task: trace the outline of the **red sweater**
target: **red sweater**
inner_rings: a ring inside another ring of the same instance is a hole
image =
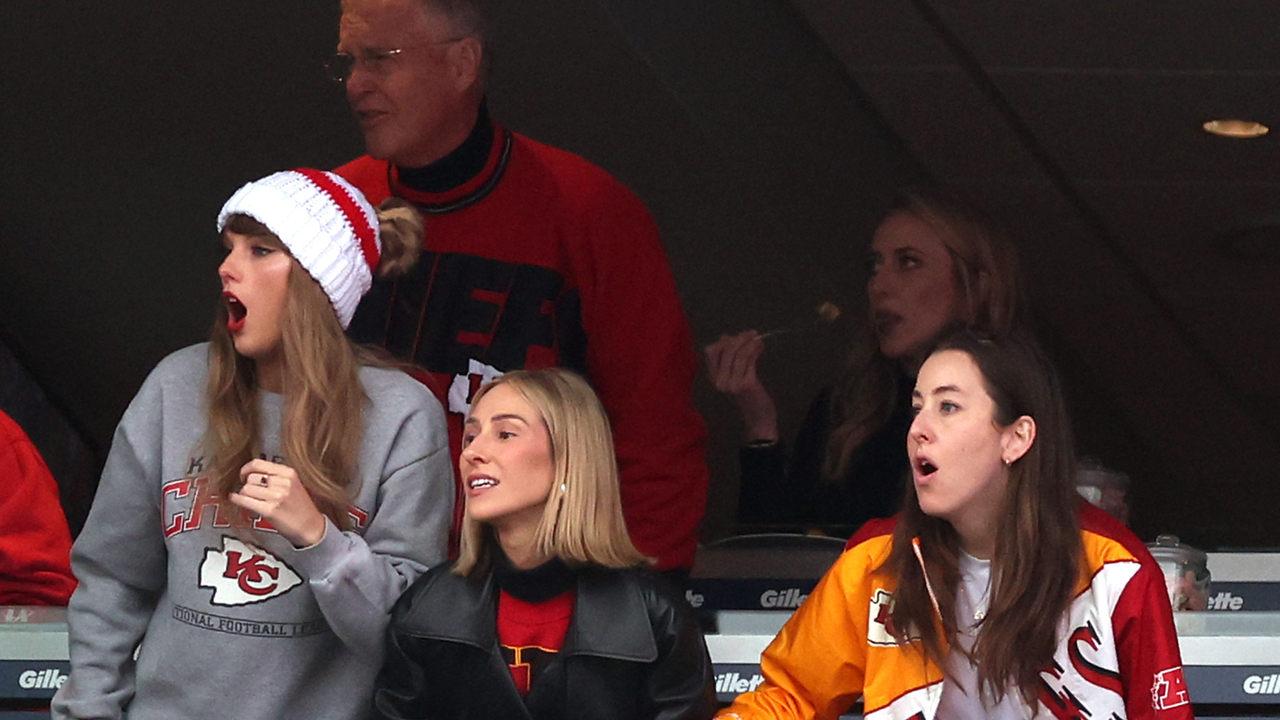
[[[69,566],[71,539],[67,522],[59,501],[57,484],[37,451],[24,432],[8,415],[0,411],[0,605],[66,605],[76,585]]]
[[[631,536],[641,551],[658,559],[658,568],[691,567],[706,498],[705,429],[692,401],[692,383],[697,365],[687,325],[654,221],[637,197],[604,171],[576,156],[496,127],[487,163],[477,177],[446,193],[421,193],[399,183],[397,169],[366,156],[336,169],[377,204],[392,194],[411,200],[426,214],[425,254],[409,277],[375,287],[359,309],[352,331],[358,340],[375,341],[432,373],[425,381],[434,388],[449,413],[454,459],[458,455],[462,421],[474,390],[487,379],[515,369],[564,366],[584,373],[600,396],[613,426],[621,474],[622,502]]]
[[[528,602],[500,590],[497,625],[500,647],[521,697],[527,697],[541,672],[561,650],[569,627],[576,595],[570,590],[541,603]]]

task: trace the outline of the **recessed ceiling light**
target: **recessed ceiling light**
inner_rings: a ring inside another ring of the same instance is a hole
[[[1207,132],[1219,136],[1237,138],[1251,138],[1260,137],[1269,133],[1269,128],[1265,125],[1254,121],[1231,119],[1220,119],[1204,122],[1203,129]]]

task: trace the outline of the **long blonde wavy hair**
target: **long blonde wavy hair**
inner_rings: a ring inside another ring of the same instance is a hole
[[[365,395],[357,376],[360,365],[386,365],[383,357],[349,341],[324,290],[290,254],[291,264],[281,322],[282,394],[285,401],[281,420],[280,454],[294,470],[318,509],[341,529],[350,529],[349,502],[358,482],[357,461],[362,438]],[[220,302],[210,337],[210,365],[207,388],[208,422],[202,445],[211,458],[212,486],[226,515],[237,528],[247,525],[246,516],[227,499],[240,485],[240,467],[262,454],[259,389],[255,361],[236,352],[231,333],[227,329],[227,307]],[[402,273],[415,263],[422,244],[423,220],[408,202],[392,198],[378,208],[382,254],[377,274],[384,277]],[[286,245],[267,227],[252,217],[237,214],[229,217],[222,231],[250,236],[264,244],[288,252]]]
[[[1029,307],[1013,243],[1003,229],[978,208],[952,192],[934,187],[901,190],[886,216],[904,212],[928,224],[938,234],[952,262],[953,278],[962,313],[954,323],[988,334],[1001,334],[1029,324]],[[902,371],[897,362],[881,353],[876,335],[869,332],[860,337],[832,391],[831,426],[822,473],[825,482],[838,482],[845,477],[855,451],[887,421],[899,402],[897,377]]]

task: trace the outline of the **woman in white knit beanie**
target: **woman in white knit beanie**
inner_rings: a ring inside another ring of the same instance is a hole
[[[332,173],[303,169],[277,173],[243,186],[223,206],[217,225],[227,256],[218,269],[222,292],[210,341],[176,351],[154,369],[120,423],[88,521],[71,554],[79,586],[68,608],[72,673],[54,698],[53,715],[60,718],[209,718],[355,718],[367,716],[389,610],[401,591],[428,567],[444,560],[454,492],[443,410],[430,391],[400,370],[386,366],[349,341],[343,332],[374,276],[411,267],[422,242],[422,219],[407,203],[393,201],[376,212],[359,192]]]

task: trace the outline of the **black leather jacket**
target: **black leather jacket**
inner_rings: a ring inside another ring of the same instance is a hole
[[[706,720],[717,710],[709,655],[693,614],[683,598],[655,572],[639,569],[618,570],[590,567],[578,569],[574,613],[561,651],[541,674],[526,699],[520,696],[499,648],[496,627],[497,586],[491,573],[478,580],[455,576],[448,565],[440,565],[423,576],[397,601],[388,633],[387,652],[375,694],[375,704],[382,717],[398,719],[543,720]]]

